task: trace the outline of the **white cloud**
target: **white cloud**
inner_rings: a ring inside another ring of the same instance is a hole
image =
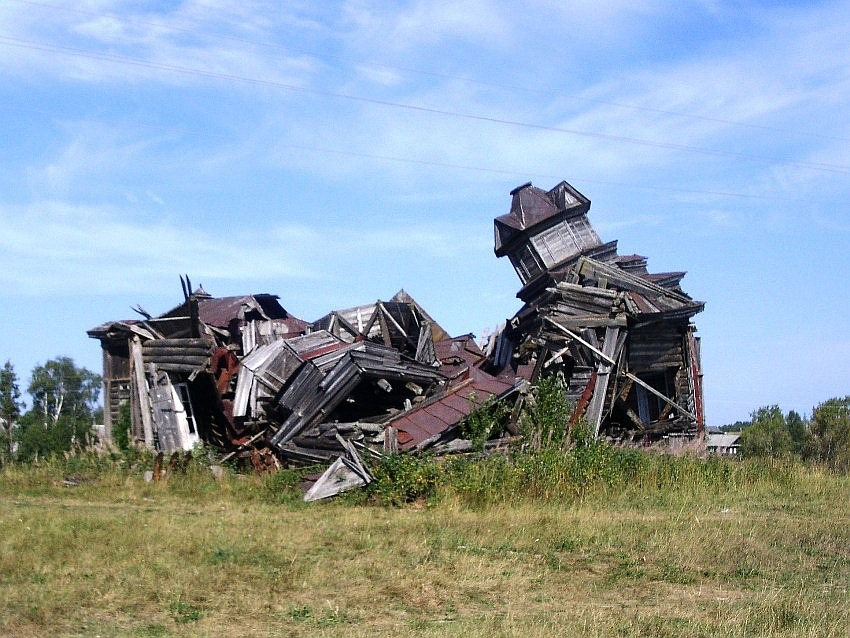
[[[171,220],[135,219],[125,211],[109,207],[75,205],[53,200],[22,206],[0,205],[0,224],[6,230],[0,236],[0,259],[13,267],[0,270],[0,283],[7,294],[47,294],[63,292],[108,293],[145,289],[154,292],[168,286],[176,273],[191,272],[210,279],[249,282],[259,279],[325,279],[351,273],[350,263],[369,264],[379,260],[387,266],[410,259],[410,254],[425,262],[448,258],[471,248],[465,230],[458,224],[419,225],[401,224],[377,227],[352,226],[323,228],[295,224],[271,226],[262,237],[250,230],[205,228],[204,224]]]
[[[45,158],[42,165],[32,164],[26,168],[29,188],[40,196],[63,196],[79,184],[96,179],[102,180],[121,174],[149,152],[167,136],[163,134],[151,137],[142,137],[136,132],[117,127],[88,122],[74,122],[68,121],[57,124],[66,137],[64,147]]]
[[[728,210],[709,209],[705,210],[696,210],[693,214],[702,219],[711,227],[729,228],[737,226],[740,226],[739,221]]]
[[[382,2],[374,0],[350,0],[345,2],[341,12],[348,30],[346,37],[347,44],[358,50],[371,50],[378,41],[384,51],[407,52],[426,46],[434,46],[447,41],[460,39],[490,48],[504,46],[513,33],[509,20],[508,13],[500,3],[489,0],[458,0],[454,2],[435,2],[428,0],[415,0],[400,4]]]
[[[357,65],[356,70],[360,77],[372,83],[387,86],[396,86],[404,80],[398,71],[384,67],[361,65]]]
[[[298,17],[309,20],[309,13],[270,11],[262,4],[239,5],[184,2],[171,11],[154,15],[136,13],[123,22],[111,17],[58,12],[42,29],[46,34],[64,28],[121,52],[131,49],[150,63],[203,69],[213,72],[296,83],[318,82],[320,72],[341,73],[348,80],[344,90],[369,96],[369,86],[387,89],[389,100],[548,125],[596,134],[771,155],[773,151],[746,148],[751,140],[757,144],[765,132],[711,121],[572,100],[568,97],[487,87],[431,77],[430,86],[415,88],[421,76],[385,67],[324,68],[308,56],[275,54],[246,42],[214,39],[215,31],[227,27],[226,34],[250,33],[255,39],[277,35]],[[267,136],[252,131],[236,144],[229,141],[203,158],[206,163],[277,155],[268,163],[325,175],[331,165],[336,180],[375,171],[405,177],[422,169],[367,158],[330,160],[326,154],[281,152],[267,141],[275,138],[284,150],[287,144],[344,150],[359,154],[404,157],[434,163],[475,166],[538,174],[578,174],[617,180],[635,180],[653,168],[683,162],[729,162],[728,158],[707,156],[601,138],[519,128],[393,108],[372,106],[326,97],[312,97],[276,91],[269,104],[291,97],[300,107],[266,115]],[[625,70],[629,83],[607,79],[585,89],[588,98],[745,122],[764,122],[813,100],[808,87],[816,77],[824,95],[848,72],[830,80],[836,57],[824,47],[814,47],[808,56],[795,55],[820,35],[834,43],[846,28],[807,15],[808,31],[794,28],[776,18],[764,20],[773,37],[755,36],[746,41],[747,52],[696,54],[659,66]],[[336,35],[343,47],[357,48],[361,42],[382,42],[381,52],[397,47],[424,52],[451,42],[486,46],[491,39],[515,40],[519,56],[537,31],[523,35],[529,16],[512,14],[506,4],[478,0],[464,3],[411,2],[401,7],[363,1],[345,3],[340,20],[353,28]],[[160,71],[86,60],[63,60],[57,71],[92,80],[141,77],[150,82],[185,82],[187,78]],[[657,2],[631,3],[578,3],[568,11],[577,22],[651,15],[665,10]],[[59,195],[78,161],[72,155],[45,170],[41,178]],[[560,11],[558,3],[538,2],[540,11]],[[765,66],[765,59],[783,59],[782,65]],[[23,20],[23,32],[37,27],[31,21]],[[340,91],[328,74],[326,88]],[[98,11],[110,14],[109,4],[100,5]],[[187,77],[207,84],[210,79]],[[591,56],[578,49],[576,56]]]
[[[282,29],[304,28],[304,21],[291,19],[288,11],[263,3],[203,3],[187,0],[170,10],[153,13],[130,11],[120,2],[103,2],[89,9],[63,11],[12,2],[0,7],[0,24],[3,34],[17,40],[16,47],[0,46],[0,67],[12,74],[25,77],[35,71],[84,82],[128,83],[142,81],[164,85],[207,84],[215,79],[210,74],[254,78],[264,81],[300,85],[308,82],[317,67],[314,59],[304,54],[289,51],[286,44],[274,44]],[[225,81],[238,86],[238,81]]]

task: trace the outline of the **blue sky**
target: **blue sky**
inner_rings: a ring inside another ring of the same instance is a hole
[[[387,298],[403,287],[452,333],[484,333],[519,309],[517,276],[492,253],[492,218],[508,211],[510,189],[529,180],[546,190],[564,178],[592,200],[590,219],[604,240],[618,239],[621,254],[646,254],[651,271],[688,270],[683,288],[708,306],[696,319],[703,341],[707,417],[712,425],[734,421],[769,403],[807,413],[821,400],[850,393],[847,274],[850,269],[850,3],[842,2],[601,1],[303,2],[1,0],[0,16],[0,360],[11,359],[25,385],[32,367],[60,354],[99,371],[100,347],[84,331],[106,320],[134,317],[131,304],[159,314],[181,300],[180,272],[216,295],[274,292],[292,313],[311,321],[333,309]]]

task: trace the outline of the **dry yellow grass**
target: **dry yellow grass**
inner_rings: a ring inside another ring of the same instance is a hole
[[[71,488],[46,475],[33,480],[7,472],[0,475],[0,634],[14,636],[76,635],[122,636],[221,635],[354,636],[438,635],[478,636],[850,636],[850,481],[812,472],[788,488],[766,485],[732,494],[680,495],[673,490],[591,498],[580,504],[549,505],[526,503],[471,509],[449,496],[435,506],[398,509],[330,503],[307,506],[263,502],[259,479],[233,477],[196,486],[143,483],[138,477],[112,476]]]

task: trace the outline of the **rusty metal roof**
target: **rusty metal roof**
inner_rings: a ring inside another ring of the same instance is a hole
[[[514,388],[512,383],[497,378],[477,368],[469,367],[466,378],[458,379],[446,393],[416,406],[388,423],[399,430],[399,447],[404,451],[409,450],[425,440],[443,432],[456,425],[478,407],[491,397],[500,397]]]
[[[531,227],[557,214],[559,211],[549,193],[529,183],[512,191],[512,200],[510,212],[497,218],[499,222],[518,230],[523,230]]]
[[[477,366],[485,359],[485,355],[475,341],[472,333],[457,337],[442,340],[434,343],[437,360],[441,363],[440,372],[451,378],[455,378],[467,368]]]

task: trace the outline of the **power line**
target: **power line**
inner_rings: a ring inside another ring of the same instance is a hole
[[[35,50],[58,52],[68,55],[202,77],[241,82],[351,101],[470,120],[566,134],[642,146],[721,157],[728,157],[772,164],[776,163],[819,171],[842,174],[850,174],[850,166],[811,162],[805,162],[761,156],[738,152],[704,148],[617,135],[591,132],[507,119],[471,113],[467,113],[336,92],[267,80],[148,61],[109,54],[94,53],[75,48],[4,36],[0,36],[0,44]]]
[[[200,37],[210,37],[283,51],[288,53],[293,52],[321,59],[331,59],[353,64],[409,73],[489,87],[561,97],[583,102],[702,121],[771,132],[781,133],[841,142],[850,142],[850,138],[845,138],[806,131],[749,123],[723,118],[639,105],[588,97],[569,93],[480,80],[473,78],[407,67],[354,59],[301,49],[294,49],[274,43],[249,39],[225,34],[206,34],[189,28],[121,16],[115,13],[99,12],[76,8],[60,6],[32,0],[12,0],[19,3],[52,10],[58,10],[96,17],[108,17],[130,24],[134,24],[179,32]]]
[[[373,154],[358,151],[285,143],[277,143],[276,148],[330,154],[365,159],[369,159],[416,165],[518,177],[525,180],[532,178],[562,180],[564,175],[558,175],[464,164],[451,163],[397,156]],[[793,198],[785,196],[772,196],[748,193],[702,189],[690,189],[644,184],[627,183],[576,176],[570,176],[571,181],[627,188],[692,195],[771,201],[796,202],[812,205],[835,206],[850,206],[850,202],[818,201],[807,198]],[[230,140],[232,136],[207,130],[203,130],[170,127],[142,122],[134,122],[133,126],[175,134]],[[0,110],[26,112],[53,117],[58,117],[56,113],[47,110],[0,105]],[[99,124],[110,124],[99,119],[91,118],[75,118],[75,121]]]

